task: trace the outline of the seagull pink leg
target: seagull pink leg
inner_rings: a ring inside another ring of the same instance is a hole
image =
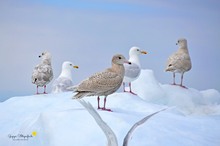
[[[44,87],[44,92],[42,93],[47,94],[46,91],[46,84]]]
[[[183,80],[183,74],[181,74],[181,82],[180,86],[182,86]]]
[[[125,87],[125,82],[123,82],[123,86],[124,92],[126,92]]]
[[[107,96],[104,98],[104,107],[101,109],[104,110],[112,112],[112,110],[111,109],[107,109],[105,106],[106,106]]]
[[[185,73],[182,73],[181,76],[181,82],[180,87],[182,87],[188,89],[188,88],[182,85],[183,81],[183,74]]]
[[[98,109],[102,109],[100,107],[100,99],[98,95],[97,99],[98,105]]]
[[[38,90],[38,86],[37,85],[37,90],[36,94],[39,94]]]
[[[136,93],[132,92],[131,85],[130,81],[129,83],[130,93],[134,95],[138,95]]]
[[[173,71],[173,84],[171,85],[176,85],[175,80],[175,73]]]

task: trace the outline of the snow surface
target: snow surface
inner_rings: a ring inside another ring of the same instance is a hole
[[[132,87],[137,96],[119,91],[107,97],[107,107],[111,108],[114,112],[109,112],[98,110],[98,112],[102,118],[114,132],[118,140],[118,145],[121,146],[123,144],[123,140],[127,133],[134,124],[146,116],[165,108],[167,109],[152,117],[132,133],[132,138],[129,142],[129,146],[216,146],[220,146],[220,94],[216,89],[211,89],[200,91],[191,88],[186,89],[176,86],[166,84],[162,84],[157,81],[152,70],[142,70],[139,78],[133,82]],[[78,101],[72,99],[73,93],[67,92],[57,94],[37,95],[11,98],[4,102],[0,103],[0,146],[104,146],[108,143],[104,134],[93,118]],[[96,97],[85,97],[84,100],[91,103],[96,109],[97,103]],[[33,131],[37,135],[24,139],[17,134],[27,135],[31,135]],[[18,136],[13,139],[11,136]]]

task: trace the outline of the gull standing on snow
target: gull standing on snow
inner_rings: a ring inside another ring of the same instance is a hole
[[[98,104],[98,109],[107,110],[107,111],[111,111],[110,109],[106,109],[106,100],[107,96],[113,93],[121,86],[124,76],[125,69],[124,68],[123,64],[126,63],[131,63],[127,61],[123,55],[121,55],[117,54],[119,55],[114,55],[112,59],[112,67],[105,70],[101,72],[99,72],[82,81],[79,85],[68,88],[68,89],[72,90],[78,94],[74,95],[74,98],[79,99],[84,97],[85,96],[98,96],[97,98]],[[104,106],[101,108],[99,104],[100,99],[99,96],[104,96],[105,96],[104,101]]]
[[[181,40],[180,38],[176,44],[177,45],[179,45],[179,49],[173,54],[168,58],[167,65],[165,71],[168,71],[173,72],[173,85],[176,85],[175,80],[175,73],[180,73],[181,75],[181,81],[180,86],[185,88],[187,87],[183,86],[183,77],[184,73],[190,70],[192,66],[190,57],[187,45],[187,40],[183,38]]]
[[[37,85],[37,90],[36,94],[39,94],[38,89],[39,85],[40,87],[44,87],[44,92],[42,93],[46,94],[46,86],[53,78],[53,72],[51,64],[51,54],[48,52],[43,52],[40,56],[39,54],[39,58],[41,58],[41,63],[36,66],[33,71],[32,76],[32,83]]]
[[[62,65],[62,69],[61,73],[57,79],[53,82],[52,89],[52,93],[57,93],[69,91],[66,89],[71,86],[72,86],[72,77],[71,70],[74,68],[78,69],[78,66],[72,64],[74,63],[67,61],[65,61],[65,63],[64,61]]]
[[[132,92],[131,86],[131,82],[135,80],[139,77],[141,71],[141,67],[139,59],[139,55],[143,54],[147,54],[147,52],[146,51],[142,51],[137,47],[132,47],[129,52],[129,62],[131,62],[131,64],[124,64],[125,70],[125,75],[123,80],[123,84],[124,92],[128,92],[125,89],[125,83],[129,83],[130,92],[129,90],[129,92],[136,95],[136,94]]]

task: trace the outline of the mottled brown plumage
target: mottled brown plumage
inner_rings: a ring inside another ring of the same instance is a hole
[[[36,66],[33,71],[32,76],[32,83],[37,85],[37,94],[39,94],[38,91],[38,86],[43,87],[44,87],[44,93],[46,93],[46,86],[53,78],[53,72],[51,64],[51,56],[49,52],[44,52],[38,57],[41,58],[42,58],[41,63]]]
[[[179,39],[177,43],[178,46],[179,44],[179,49],[173,54],[168,58],[167,65],[165,71],[168,71],[173,72],[173,84],[176,85],[175,80],[175,73],[180,73],[181,75],[181,82],[180,86],[185,87],[182,85],[183,79],[183,74],[191,69],[192,66],[190,56],[188,50],[187,44],[187,40],[185,39]]]
[[[112,59],[112,67],[105,70],[101,72],[96,73],[88,78],[82,81],[79,85],[72,87],[68,88],[78,93],[73,97],[76,98],[82,98],[85,96],[98,96],[98,109],[109,110],[105,108],[106,98],[109,95],[113,93],[121,86],[124,76],[125,70],[123,64],[125,63],[129,63],[125,58],[123,55],[114,55]],[[99,96],[105,96],[104,103],[104,107],[102,108],[100,108],[99,103]]]

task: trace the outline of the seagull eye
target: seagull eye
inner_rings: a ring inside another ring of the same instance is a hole
[[[140,51],[138,48],[137,51]]]
[[[123,58],[119,57],[117,58],[121,59]]]
[[[72,64],[69,65],[72,66]]]

